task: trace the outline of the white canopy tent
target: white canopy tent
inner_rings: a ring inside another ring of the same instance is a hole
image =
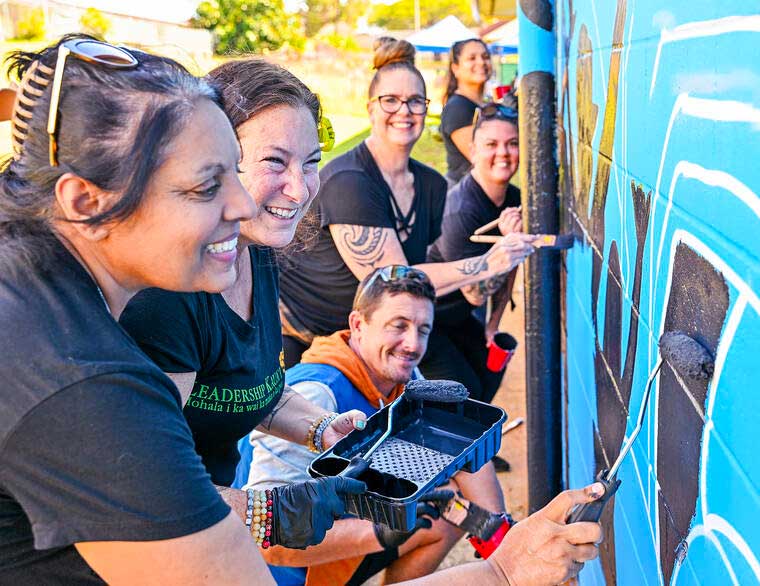
[[[412,44],[419,51],[424,51],[436,53],[443,53],[448,52],[450,48],[455,42],[472,38],[478,36],[468,29],[455,15],[449,15],[440,21],[427,28],[410,35],[406,40]]]
[[[485,42],[493,49],[495,53],[505,54],[518,53],[519,31],[519,22],[517,18],[492,31],[484,37]]]

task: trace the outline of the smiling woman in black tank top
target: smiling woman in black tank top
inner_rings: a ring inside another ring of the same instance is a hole
[[[414,49],[409,43],[385,37],[377,42],[375,56],[375,75],[369,87],[368,109],[371,125],[370,135],[362,144],[328,164],[320,173],[322,184],[316,203],[321,224],[316,244],[307,251],[290,256],[281,274],[281,306],[286,366],[296,363],[315,335],[326,335],[347,327],[347,320],[358,281],[376,268],[392,264],[415,265],[429,275],[439,296],[460,287],[510,270],[533,251],[529,237],[512,235],[496,244],[484,255],[447,263],[425,263],[426,249],[439,236],[446,195],[446,182],[437,172],[410,157],[411,150],[423,131],[427,100],[424,80],[414,64]]]

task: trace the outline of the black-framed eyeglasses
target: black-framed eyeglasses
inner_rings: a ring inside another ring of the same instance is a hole
[[[372,98],[369,102],[377,101],[384,112],[391,114],[398,112],[404,104],[406,105],[409,112],[414,115],[424,115],[427,111],[430,100],[419,96],[414,96],[406,100],[394,95],[383,95]]]
[[[477,108],[473,118],[473,127],[477,128],[479,124],[486,120],[499,119],[515,123],[518,119],[518,111],[512,108],[496,102],[486,104]]]
[[[378,278],[387,283],[404,279],[410,279],[429,284],[432,287],[429,277],[426,273],[416,268],[404,265],[389,265],[384,267],[377,269],[357,294],[354,304],[355,308],[361,299],[372,287]]]
[[[92,63],[114,69],[131,69],[136,67],[139,63],[136,57],[126,49],[90,39],[79,39],[63,43],[58,48],[57,60],[54,72],[47,126],[47,132],[49,136],[49,164],[54,167],[58,166],[57,149],[58,110],[63,76],[66,60],[70,55],[88,63]]]

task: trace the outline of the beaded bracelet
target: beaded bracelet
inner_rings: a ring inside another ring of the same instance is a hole
[[[323,423],[325,420],[329,419],[328,424],[339,414],[335,413],[326,413],[315,419],[308,430],[306,440],[306,446],[312,453],[321,453],[322,450],[317,448],[315,442],[315,438],[317,430]],[[324,431],[323,427],[322,431]],[[321,443],[321,436],[320,441]]]
[[[324,451],[322,440],[323,433],[338,416],[338,413],[332,413],[324,418],[315,431],[313,438],[313,442],[316,449],[319,454]]]
[[[245,523],[256,543],[264,549],[270,548],[271,542],[273,515],[272,511],[273,503],[273,494],[271,490],[260,490],[246,489],[247,496],[248,498]]]

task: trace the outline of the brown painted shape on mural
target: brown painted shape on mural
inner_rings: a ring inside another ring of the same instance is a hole
[[[595,371],[598,431],[594,434],[595,455],[597,471],[603,467],[609,467],[618,454],[624,438],[635,366],[639,323],[639,309],[644,249],[648,228],[652,192],[645,193],[642,187],[631,181],[631,195],[633,204],[637,246],[632,295],[632,307],[629,317],[629,336],[621,375],[622,347],[623,293],[621,289],[622,278],[616,241],[611,243],[608,264],[608,275],[605,300],[604,331],[604,341],[601,345],[598,336],[596,342]],[[614,501],[605,508],[601,519],[605,533],[605,545],[600,548],[600,558],[606,582],[609,586],[616,584],[615,532],[614,527]]]
[[[578,241],[583,239],[582,233],[573,219],[572,209],[576,207],[574,203],[574,187],[573,174],[575,169],[572,124],[565,128],[565,117],[569,122],[571,118],[570,97],[568,89],[570,47],[574,33],[576,14],[573,10],[573,0],[567,0],[567,10],[563,12],[567,19],[565,25],[561,27],[563,31],[563,65],[557,120],[558,153],[559,167],[559,184],[561,192],[565,194],[564,205],[560,206],[560,219],[561,233],[573,233]]]
[[[580,28],[578,44],[578,57],[576,63],[576,105],[578,120],[577,156],[575,201],[576,205],[576,213],[580,214],[583,219],[588,219],[588,201],[593,172],[593,161],[594,153],[592,144],[598,117],[598,105],[594,104],[592,99],[593,91],[593,50],[587,27],[584,23]]]
[[[597,161],[597,168],[589,230],[594,244],[603,251],[605,230],[604,219],[604,212],[609,185],[617,112],[619,79],[620,75],[620,61],[623,43],[626,12],[626,0],[618,0],[612,39],[612,49],[610,57],[609,74],[602,133]],[[596,315],[598,293],[601,270],[601,259],[594,258],[592,266],[592,317]]]
[[[704,423],[704,413],[708,381],[682,378],[683,384],[678,380],[669,366],[665,365],[660,374],[658,401],[657,476],[660,489],[658,493],[658,518],[660,530],[660,559],[665,584],[669,584],[678,555],[679,544],[687,537],[696,508],[698,493],[699,460]],[[684,244],[678,244],[673,264],[672,283],[665,316],[664,331],[682,331],[702,344],[714,357],[729,305],[728,288],[723,277],[710,263]]]

